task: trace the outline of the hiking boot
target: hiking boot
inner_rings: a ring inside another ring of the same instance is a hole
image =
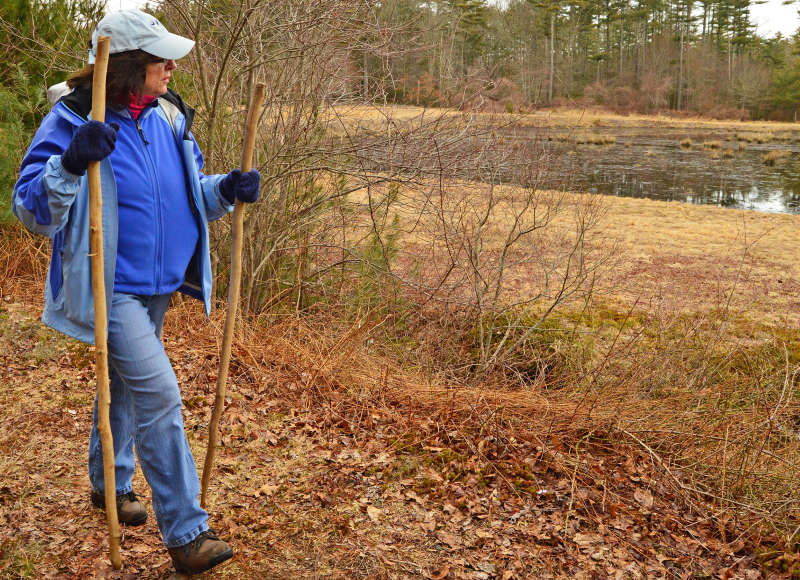
[[[187,544],[181,546],[168,549],[176,571],[185,574],[199,573],[207,570],[232,557],[233,552],[230,546],[218,538],[214,530],[209,529]]]
[[[142,503],[138,499],[133,491],[116,496],[117,512],[119,522],[124,525],[136,526],[145,523],[147,517],[147,513]],[[105,495],[92,490],[91,497],[91,501],[94,506],[104,510],[105,508]]]

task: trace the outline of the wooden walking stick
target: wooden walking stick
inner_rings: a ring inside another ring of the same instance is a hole
[[[206,508],[207,490],[213,465],[218,436],[218,426],[223,409],[235,321],[240,294],[244,223],[244,204],[240,201],[236,201],[232,222],[232,246],[230,282],[222,348],[216,385],[216,395],[211,418],[208,429],[208,445],[203,468],[201,488],[201,507]],[[252,162],[258,117],[265,94],[265,84],[259,83],[256,87],[248,109],[243,145],[241,168],[242,173],[249,172],[252,168]]]
[[[98,398],[98,428],[101,440],[105,488],[105,501],[107,522],[109,533],[109,549],[111,562],[114,569],[121,569],[122,565],[120,553],[120,534],[116,503],[115,462],[113,440],[110,424],[110,395],[108,365],[107,334],[107,309],[105,284],[102,217],[102,198],[99,160],[88,163],[88,173],[90,204],[90,249],[94,306],[94,315],[96,371]],[[106,76],[109,52],[110,37],[100,36],[97,42],[96,60],[94,65],[91,120],[104,122],[106,105]]]

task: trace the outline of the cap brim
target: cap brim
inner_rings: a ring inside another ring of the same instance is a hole
[[[167,35],[155,42],[146,46],[140,46],[142,50],[156,57],[174,60],[180,59],[188,54],[192,49],[195,43],[194,41],[172,33],[168,33]]]

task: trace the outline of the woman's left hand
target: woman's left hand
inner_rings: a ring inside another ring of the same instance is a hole
[[[220,183],[220,192],[229,204],[234,204],[237,200],[248,203],[252,203],[258,200],[260,189],[260,173],[254,169],[243,174],[240,169],[235,169],[228,174]]]

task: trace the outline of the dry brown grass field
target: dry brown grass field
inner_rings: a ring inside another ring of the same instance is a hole
[[[400,123],[443,114],[452,117],[467,115],[476,119],[494,122],[498,121],[519,126],[530,126],[550,128],[592,128],[607,127],[649,129],[665,128],[694,130],[701,129],[738,131],[743,136],[759,135],[776,136],[782,140],[786,133],[797,130],[796,124],[789,122],[721,120],[702,117],[634,114],[621,115],[599,109],[550,108],[515,114],[499,113],[465,112],[454,109],[428,108],[406,105],[392,105],[380,106],[355,105],[336,107],[335,116],[348,126],[355,126],[359,122],[368,124],[392,119]]]
[[[378,322],[361,315],[345,321],[320,314],[254,318],[241,325],[234,346],[222,439],[211,491],[212,525],[235,546],[236,558],[207,577],[252,578],[783,578],[798,572],[800,406],[797,402],[797,373],[800,363],[800,217],[643,200],[569,194],[560,199],[565,210],[591,206],[598,220],[585,241],[588,255],[607,257],[588,297],[563,304],[537,342],[555,364],[554,377],[521,386],[495,378],[479,385],[438,373],[373,341]],[[2,368],[0,451],[0,578],[168,578],[174,574],[153,522],[124,532],[122,572],[110,571],[103,517],[89,505],[85,460],[94,388],[92,350],[47,330],[38,320],[48,245],[7,224],[0,230],[0,353]],[[224,316],[220,308],[208,322],[193,301],[177,300],[167,319],[164,341],[184,390],[184,419],[196,460],[204,452]],[[606,123],[691,124],[697,120],[621,117],[573,110],[530,114],[557,124],[596,127]],[[521,263],[507,278],[506,296],[526,295],[540,274]],[[550,241],[565,240],[575,231],[575,211],[563,211],[552,221]],[[418,254],[426,248],[423,224],[399,237],[400,254]],[[726,131],[774,132],[788,127],[725,123]],[[393,107],[392,118],[416,118],[422,109]],[[149,509],[149,493],[140,472],[134,482]],[[373,110],[339,111],[367,123]],[[481,195],[483,185],[462,183],[464,195]],[[486,230],[500,233],[505,225],[499,217]],[[514,198],[514,188],[501,188],[500,197]]]

